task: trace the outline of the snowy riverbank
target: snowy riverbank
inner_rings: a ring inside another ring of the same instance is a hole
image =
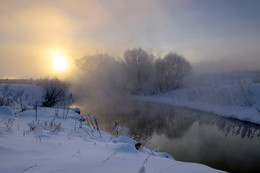
[[[220,75],[199,77],[198,78],[194,77],[188,81],[185,88],[179,89],[165,93],[152,96],[141,96],[135,97],[139,100],[148,101],[152,102],[184,107],[203,111],[217,114],[224,117],[233,118],[253,123],[260,124],[260,77],[259,73],[228,73]]]
[[[81,129],[79,119],[82,117],[71,109],[64,118],[64,109],[57,110],[49,108],[38,108],[38,121],[34,123],[35,115],[35,110],[28,110],[14,115],[13,110],[9,107],[0,107],[0,172],[8,172],[12,173],[19,172],[27,173],[34,172],[61,172],[65,173],[78,172],[121,172],[130,173],[147,172],[151,173],[156,172],[186,172],[222,172],[200,164],[180,162],[166,157],[171,157],[164,153],[159,153],[153,152],[146,148],[141,151],[136,150],[134,145],[135,141],[127,137],[123,136],[115,138],[110,134],[102,131],[100,136],[98,131],[83,123]]]

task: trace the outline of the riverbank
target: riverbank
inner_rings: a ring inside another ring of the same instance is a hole
[[[260,87],[259,78],[255,78],[254,73],[245,74],[245,73],[240,74],[234,73],[236,74],[226,74],[222,76],[213,76],[197,79],[193,76],[192,81],[187,82],[186,87],[168,92],[152,96],[136,96],[135,98],[139,100],[165,104],[174,106],[178,106],[202,111],[219,115],[225,117],[232,118],[248,122],[254,123],[260,125]]]
[[[84,123],[80,123],[81,116],[72,110],[66,111],[63,109],[39,108],[37,114],[37,120],[35,123],[35,110],[28,110],[20,113],[14,114],[14,110],[9,107],[0,107],[0,172],[21,172],[25,173],[34,172],[87,172],[124,172],[128,173],[139,172],[203,172],[222,172],[200,164],[181,162],[170,159],[170,156],[165,153],[157,153],[145,148],[139,152],[134,145],[137,142],[127,137],[122,137],[116,138],[112,135],[106,132],[96,130]]]

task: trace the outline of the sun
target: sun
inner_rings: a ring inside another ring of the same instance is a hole
[[[64,53],[62,52],[53,52],[52,55],[52,67],[53,67],[55,71],[61,72],[66,70],[68,68],[68,64],[67,59]]]

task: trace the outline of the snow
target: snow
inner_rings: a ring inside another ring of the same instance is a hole
[[[0,106],[0,115],[3,117],[10,117],[14,116],[13,109],[12,111],[11,107],[7,106]]]
[[[71,109],[65,117],[66,111],[63,109],[58,109],[58,116],[56,108],[38,108],[38,120],[34,122],[36,110],[32,109],[22,112],[14,114],[11,112],[20,112],[16,110],[14,111],[9,107],[0,107],[0,172],[5,172],[14,173],[18,172],[25,173],[35,172],[39,173],[53,172],[61,172],[65,173],[78,172],[76,173],[85,172],[91,173],[104,172],[113,172],[138,173],[141,168],[146,172],[153,173],[164,172],[162,173],[172,172],[187,173],[185,172],[213,173],[222,172],[201,164],[181,162],[170,159],[169,155],[165,153],[160,153],[154,152],[145,147],[140,151],[135,149],[136,141],[126,136],[121,136],[116,138],[111,134],[101,131],[101,138],[97,131],[84,123],[80,123],[81,116]]]
[[[159,103],[176,106],[184,107],[203,111],[220,115],[225,117],[238,119],[241,120],[258,124],[260,124],[260,73],[226,73],[228,74],[211,75],[207,76],[193,77],[186,81],[186,87],[165,93],[160,94],[153,96],[141,96],[135,97],[140,100]]]

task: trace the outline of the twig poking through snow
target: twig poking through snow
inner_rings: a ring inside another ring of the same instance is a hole
[[[77,155],[78,154],[80,154],[80,151],[79,151],[75,153],[70,157],[73,157]]]
[[[150,155],[148,155],[147,158],[146,158],[138,172],[139,173],[145,173],[145,167],[147,164],[148,158],[149,160]]]
[[[39,165],[34,165],[32,166],[31,166],[22,171],[21,173],[23,173],[30,169],[34,167],[37,167]]]
[[[116,152],[113,153],[102,162],[103,163],[104,163],[109,160],[112,156],[116,154]]]

